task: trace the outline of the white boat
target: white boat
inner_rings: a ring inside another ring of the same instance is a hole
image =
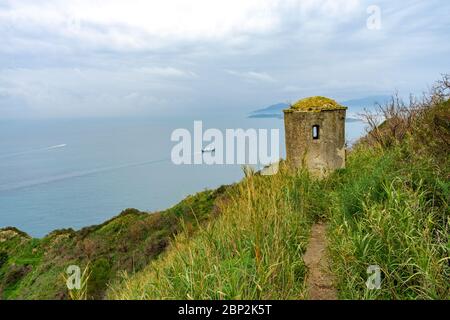
[[[202,149],[202,153],[211,153],[215,151],[215,146],[211,145],[210,146],[206,146],[208,147]]]

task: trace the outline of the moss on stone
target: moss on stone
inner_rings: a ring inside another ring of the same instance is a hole
[[[287,112],[292,112],[296,111],[307,112],[315,112],[335,110],[346,110],[347,108],[337,103],[335,100],[320,96],[314,96],[316,97],[311,97],[300,100],[294,104],[292,104],[290,108],[284,111]]]

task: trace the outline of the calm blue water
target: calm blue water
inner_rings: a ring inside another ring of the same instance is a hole
[[[86,226],[100,223],[120,213],[123,209],[131,207],[146,211],[160,210],[172,206],[189,194],[237,181],[243,177],[240,165],[209,166],[205,165],[175,166],[170,160],[170,153],[174,143],[170,141],[171,132],[177,128],[186,128],[192,131],[194,119],[120,119],[5,121],[0,121],[0,227],[14,226],[36,237],[40,237],[55,229],[71,227],[77,229]],[[284,136],[283,121],[275,119],[248,119],[243,115],[209,117],[203,120],[204,129],[211,128],[280,128],[281,153],[284,157]],[[347,123],[347,139],[353,139],[363,134],[363,125],[359,123]]]

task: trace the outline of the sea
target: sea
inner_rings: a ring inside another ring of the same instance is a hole
[[[0,120],[0,227],[14,226],[34,237],[43,237],[54,229],[71,228],[76,229],[104,222],[127,208],[136,208],[143,211],[153,212],[171,207],[188,195],[239,181],[243,176],[242,165],[175,165],[171,159],[172,148],[178,143],[170,140],[173,130],[183,128],[193,132],[194,120],[202,120],[203,129],[216,128],[224,132],[228,129],[278,129],[280,134],[280,156],[285,157],[283,119],[249,118],[245,112],[197,117],[176,116],[131,118],[16,120]],[[354,141],[365,133],[365,124],[357,121],[347,122],[346,131],[347,141]]]

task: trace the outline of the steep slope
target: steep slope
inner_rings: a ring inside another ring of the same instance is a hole
[[[173,236],[183,230],[189,233],[194,233],[202,223],[218,214],[215,202],[226,193],[227,186],[214,191],[205,191],[186,198],[176,206],[164,211],[150,214],[133,209],[124,210],[120,215],[100,225],[85,228],[79,231],[69,229],[55,231],[41,239],[34,239],[14,228],[0,229],[0,298],[7,299],[64,299],[69,297],[63,276],[68,265],[78,265],[83,270],[88,264],[90,273],[87,297],[92,298],[102,298],[108,283],[116,278],[119,272],[127,271],[132,272],[140,270],[167,248],[168,243]]]
[[[294,299],[304,298],[306,293],[304,283],[306,270],[302,257],[306,248],[311,225],[320,209],[322,194],[319,184],[312,181],[306,172],[292,174],[281,164],[279,174],[272,176],[248,175],[219,207],[222,214],[199,231],[192,239],[182,233],[172,241],[170,249],[159,259],[151,264],[141,272],[126,278],[120,285],[111,287],[109,298],[120,299]]]

